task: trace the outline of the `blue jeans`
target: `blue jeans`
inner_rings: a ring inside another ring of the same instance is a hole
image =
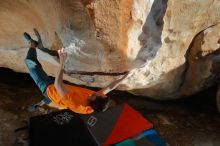
[[[37,59],[37,53],[35,48],[29,48],[27,55],[25,59],[25,63],[29,71],[30,76],[31,76],[35,83],[39,88],[44,97],[45,97],[44,100],[46,104],[49,104],[51,101],[46,92],[46,90],[49,85],[54,83],[54,81],[46,74],[41,65]]]

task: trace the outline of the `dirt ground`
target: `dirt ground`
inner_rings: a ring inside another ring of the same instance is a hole
[[[118,104],[126,102],[128,103],[137,110],[145,117],[152,122],[157,130],[166,140],[170,146],[220,146],[220,116],[217,111],[215,103],[215,96],[217,89],[217,85],[205,91],[187,99],[181,100],[164,102],[154,101],[144,97],[135,96],[126,92],[114,91],[108,95],[118,103]],[[0,146],[26,146],[28,145],[27,141],[28,137],[27,131],[22,131],[14,132],[15,129],[22,127],[26,125],[29,117],[50,112],[55,109],[53,109],[46,107],[35,113],[31,113],[27,112],[27,107],[35,103],[43,98],[41,94],[28,74],[16,73],[6,69],[0,68]]]

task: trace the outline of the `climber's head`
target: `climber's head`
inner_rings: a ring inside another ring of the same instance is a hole
[[[104,111],[108,108],[109,102],[109,98],[107,96],[103,95],[101,95],[96,93],[94,94],[90,96],[89,96],[88,100],[89,98],[89,105],[95,110],[93,111],[99,112]]]

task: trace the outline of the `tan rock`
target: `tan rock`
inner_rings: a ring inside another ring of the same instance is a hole
[[[7,67],[20,72],[27,72],[23,62],[28,46],[24,41],[22,34],[26,31],[34,37],[32,28],[37,28],[41,35],[45,46],[50,49],[56,50],[63,46],[68,53],[68,59],[65,66],[66,75],[65,79],[77,84],[81,84],[89,86],[104,87],[127,71],[131,69],[131,74],[118,89],[123,90],[127,90],[135,94],[147,96],[157,99],[169,99],[178,98],[191,95],[213,84],[212,75],[210,71],[213,61],[208,60],[204,61],[193,59],[201,51],[209,50],[213,51],[217,49],[218,45],[217,41],[220,37],[218,24],[220,20],[219,10],[220,6],[220,1],[216,0],[200,0],[196,1],[186,0],[182,1],[164,0],[76,0],[53,0],[55,1],[31,0],[27,1],[21,0],[0,0],[0,66]],[[38,56],[48,74],[53,76],[57,73],[58,59],[39,51]]]
[[[186,58],[187,58],[187,62],[186,71],[184,77],[184,81],[180,89],[180,95],[183,96],[187,96],[199,91],[208,87],[214,83],[216,83],[216,79],[218,79],[219,73],[218,73],[220,70],[214,65],[216,61],[220,62],[219,53],[215,50],[219,50],[220,45],[218,41],[220,37],[220,24],[217,24],[217,25],[209,27],[199,33],[194,39],[188,51]]]

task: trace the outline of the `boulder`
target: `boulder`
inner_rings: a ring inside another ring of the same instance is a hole
[[[0,66],[10,68],[19,72],[28,72],[23,62],[29,45],[23,39],[23,32],[28,32],[36,39],[34,35],[33,28],[37,28],[41,35],[45,47],[52,50],[58,50],[62,45],[68,54],[68,58],[65,67],[65,79],[73,83],[83,85],[94,87],[104,87],[114,80],[122,76],[125,72],[130,71],[130,76],[117,88],[120,90],[125,90],[138,95],[148,96],[154,99],[158,99],[162,100],[179,98],[189,96],[206,88],[214,84],[216,74],[210,71],[213,65],[213,59],[218,58],[218,53],[208,59],[201,59],[201,58],[218,50],[220,42],[219,24],[220,20],[219,10],[220,6],[220,1],[216,0],[199,0],[195,1],[187,0],[182,1],[154,0],[64,0],[54,0],[52,1],[36,0],[0,0]],[[55,76],[59,62],[57,58],[38,50],[38,58],[49,75]]]

